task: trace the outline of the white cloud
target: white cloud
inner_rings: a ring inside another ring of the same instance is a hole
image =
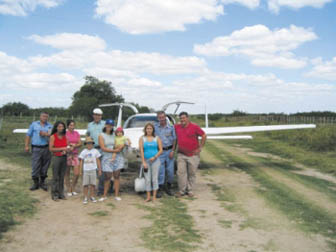
[[[103,18],[106,23],[114,25],[124,32],[135,34],[153,33],[171,31],[184,31],[187,24],[194,24],[199,23],[204,20],[215,20],[217,16],[223,14],[223,6],[219,5],[218,0],[171,0],[167,1],[147,0],[97,0],[96,15]]]
[[[73,40],[65,40],[57,39],[54,41],[62,41],[60,46],[58,43],[51,45],[60,48],[65,48],[66,50],[50,56],[39,56],[31,57],[30,60],[34,66],[39,67],[51,65],[55,65],[65,69],[69,68],[86,69],[88,72],[90,68],[99,69],[108,69],[122,71],[131,71],[137,73],[148,73],[156,75],[167,74],[180,74],[193,73],[203,71],[206,67],[206,63],[203,59],[194,56],[184,57],[175,57],[168,55],[157,53],[131,52],[115,50],[109,51],[101,50],[104,48],[97,46],[97,51],[91,50],[68,50],[74,46]],[[53,39],[46,41],[52,43]],[[39,36],[34,35],[34,38],[39,38]],[[98,42],[102,39],[96,38]],[[45,41],[43,37],[40,41]],[[96,48],[94,45],[90,45],[94,48]],[[84,45],[83,48],[87,48]]]
[[[336,57],[335,57],[330,61],[323,62],[321,58],[319,58],[312,60],[312,64],[314,65],[313,69],[309,72],[305,74],[305,76],[310,77],[312,77],[320,79],[328,80],[332,81],[336,81]]]
[[[134,87],[149,87],[156,88],[162,86],[162,84],[160,82],[151,80],[146,78],[135,78],[137,79],[132,79],[128,81],[128,85],[129,84]]]
[[[303,68],[306,64],[306,59],[296,59],[294,55],[291,51],[297,48],[302,44],[317,38],[316,34],[310,30],[292,25],[288,28],[276,29],[272,31],[267,27],[263,25],[256,25],[254,26],[244,27],[243,29],[232,32],[230,36],[224,36],[215,38],[211,42],[201,45],[198,44],[194,46],[194,52],[198,54],[209,56],[220,56],[241,55],[249,57],[253,65],[261,66],[287,68]]]
[[[316,100],[320,100],[318,107],[329,107],[326,105],[335,98],[336,87],[330,84],[295,82],[288,82],[278,78],[275,74],[254,75],[213,72],[209,72],[194,78],[175,81],[169,88],[165,88],[164,94],[171,97],[175,94],[174,99],[187,99],[192,102],[196,102],[198,105],[197,109],[189,108],[195,113],[201,113],[204,109],[204,104],[206,104],[208,111],[221,111],[227,113],[237,109],[248,112],[296,112],[300,110],[308,111],[313,109],[317,109],[315,103],[315,108],[307,101]],[[187,93],[180,90],[193,90]]]
[[[13,76],[12,80],[15,82],[17,87],[33,89],[44,89],[47,91],[56,90],[60,90],[63,92],[70,89],[71,91],[74,90],[73,85],[76,79],[74,76],[68,73],[51,74],[47,73],[41,73],[33,72],[33,73],[18,75]]]
[[[5,53],[0,51],[0,74],[2,77],[5,76],[10,76],[15,73],[17,73],[17,74],[30,72],[32,70],[32,66],[31,65],[28,61],[20,59],[16,57],[10,56]]]
[[[50,8],[55,7],[61,4],[64,0],[0,0],[0,14],[10,15],[17,16],[25,16],[29,13],[27,12],[32,12],[39,6],[47,8]]]
[[[278,13],[281,7],[283,6],[295,9],[297,9],[309,6],[309,7],[320,8],[321,8],[326,4],[330,2],[332,2],[332,0],[268,0],[268,8],[272,11],[276,13]]]
[[[106,46],[105,41],[97,36],[92,36],[84,34],[74,33],[63,33],[59,34],[45,36],[33,35],[27,38],[34,41],[39,44],[48,45],[54,48],[63,50],[80,51],[97,51],[104,50]]]
[[[222,0],[220,1],[224,4],[228,4],[235,3],[240,4],[247,7],[251,9],[253,9],[257,8],[260,4],[260,0]]]

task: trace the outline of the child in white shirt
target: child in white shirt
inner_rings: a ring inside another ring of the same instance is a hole
[[[98,167],[98,174],[100,177],[102,173],[100,160],[99,158],[101,155],[99,151],[97,149],[93,148],[94,146],[94,142],[92,138],[91,137],[87,137],[84,143],[85,144],[87,148],[86,148],[81,152],[79,156],[80,162],[80,173],[81,175],[83,170],[83,185],[84,199],[83,203],[86,204],[88,203],[88,193],[90,190],[90,198],[93,203],[97,202],[94,196],[95,196],[96,176],[96,171]]]

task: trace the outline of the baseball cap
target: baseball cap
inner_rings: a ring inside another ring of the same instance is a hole
[[[93,114],[95,114],[102,115],[103,113],[103,112],[100,108],[96,108],[93,110]]]
[[[116,132],[120,131],[123,132],[123,128],[122,127],[118,127],[116,130]]]
[[[105,122],[105,126],[106,124],[109,125],[114,125],[114,120],[110,119],[107,119]]]

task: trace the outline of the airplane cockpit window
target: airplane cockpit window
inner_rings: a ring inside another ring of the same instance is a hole
[[[158,121],[157,117],[154,114],[153,116],[149,115],[147,116],[135,116],[131,117],[125,122],[124,127],[125,128],[142,128],[149,122],[153,124],[157,123]],[[169,124],[173,125],[174,124],[174,120],[171,117],[167,116],[167,120]]]
[[[158,120],[156,116],[136,116],[131,118],[125,122],[125,128],[142,128],[149,122],[154,124],[154,123],[158,122]]]

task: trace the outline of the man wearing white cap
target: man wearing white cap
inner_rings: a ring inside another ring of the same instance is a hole
[[[105,125],[105,122],[102,118],[103,111],[99,108],[95,108],[93,111],[93,121],[88,124],[87,131],[87,136],[89,136],[93,139],[95,144],[94,147],[95,148],[99,150],[100,150],[100,147],[98,143],[98,137],[102,132]],[[99,181],[98,190],[98,194],[102,194],[104,189],[104,185],[103,183],[104,179],[103,176],[100,176]]]

